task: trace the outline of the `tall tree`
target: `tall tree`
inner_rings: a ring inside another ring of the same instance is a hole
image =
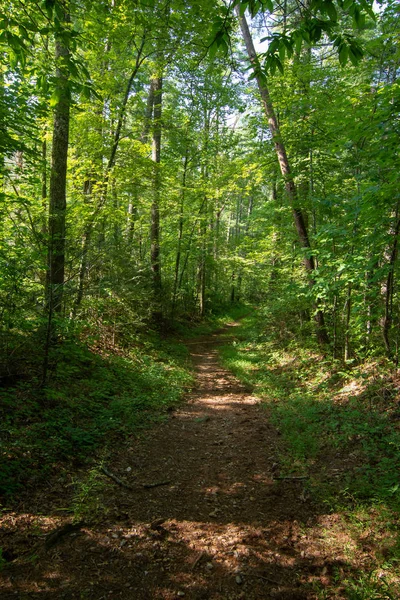
[[[239,7],[236,7],[236,12],[240,21],[240,25],[249,58],[256,78],[264,109],[268,122],[281,172],[284,180],[287,194],[292,208],[295,225],[301,245],[305,251],[304,261],[306,268],[310,275],[310,285],[314,286],[314,279],[315,263],[311,248],[309,237],[303,212],[300,206],[297,189],[292,174],[285,146],[267,85],[266,77],[262,73],[252,38],[245,16],[241,16]],[[315,318],[317,325],[317,334],[318,338],[321,343],[327,343],[329,340],[325,324],[324,314],[318,306],[318,300],[315,313]]]
[[[161,181],[160,165],[161,161],[162,107],[162,84],[163,80],[161,75],[152,77],[151,84],[153,103],[152,146],[152,157],[154,173],[153,176],[153,196],[151,208],[151,221],[150,234],[151,250],[150,254],[155,308],[153,316],[156,322],[160,322],[162,318],[162,286],[161,271],[160,248],[160,203]]]
[[[52,150],[49,197],[49,216],[48,275],[46,295],[47,299],[47,309],[50,315],[54,313],[61,314],[62,308],[65,268],[66,202],[67,168],[69,137],[70,107],[71,95],[69,83],[70,35],[71,37],[69,0],[58,1],[62,17],[55,33],[55,49],[56,77],[54,97],[55,101],[52,142]]]

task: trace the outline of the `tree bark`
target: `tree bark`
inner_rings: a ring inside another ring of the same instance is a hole
[[[299,205],[297,190],[291,171],[290,165],[274,109],[266,82],[264,77],[261,77],[261,67],[259,63],[250,31],[245,16],[241,17],[238,5],[235,10],[240,22],[241,29],[247,52],[255,74],[264,110],[272,137],[280,168],[283,178],[287,195],[291,204],[295,225],[301,246],[305,249],[304,261],[306,269],[309,274],[310,285],[313,286],[315,282],[313,276],[315,269],[315,265],[314,258],[311,252],[311,247],[303,213]],[[322,310],[316,306],[315,318],[317,327],[317,335],[319,342],[324,344],[329,341]]]
[[[150,238],[151,246],[150,255],[153,289],[153,296],[155,307],[153,314],[154,320],[160,322],[162,319],[162,285],[161,274],[160,251],[160,203],[161,181],[160,165],[161,159],[161,137],[162,127],[161,123],[162,109],[162,77],[154,77],[151,82],[153,93],[153,118],[152,141],[153,181],[153,200],[151,208],[151,217]]]
[[[182,181],[182,188],[179,214],[178,235],[178,244],[175,265],[174,279],[171,312],[171,319],[173,319],[175,311],[176,305],[178,287],[180,267],[181,257],[181,252],[184,223],[184,209],[186,190],[186,182],[188,162],[188,149],[186,148],[184,159]]]
[[[69,135],[70,105],[69,73],[66,60],[69,56],[69,38],[67,34],[70,21],[69,1],[67,0],[63,6],[64,17],[61,30],[55,36],[56,89],[58,93],[58,100],[54,112],[49,199],[48,240],[48,256],[47,260],[48,268],[46,280],[46,301],[47,323],[42,370],[41,387],[46,385],[48,372],[50,349],[54,338],[53,323],[54,315],[61,315],[62,311],[65,268],[66,199],[66,187]]]
[[[393,241],[389,261],[389,270],[386,281],[385,300],[385,312],[383,320],[382,331],[386,351],[389,358],[392,358],[392,352],[391,343],[389,335],[392,322],[392,309],[394,286],[394,269],[398,253],[398,239],[400,231],[399,206],[396,211],[396,219],[393,234]]]
[[[348,361],[351,357],[350,340],[350,326],[351,314],[352,292],[352,285],[350,282],[347,287],[347,294],[345,306],[345,324],[344,347],[344,362]]]
[[[65,61],[69,56],[69,46],[68,37],[57,33],[55,41],[56,78],[56,87],[59,99],[55,108],[53,126],[52,149],[49,202],[49,220],[48,275],[46,295],[46,302],[48,311],[55,314],[60,314],[62,310],[65,264],[65,230],[66,208],[66,184],[69,135],[70,104],[69,73]],[[70,19],[68,8],[64,8],[64,22],[66,31]]]

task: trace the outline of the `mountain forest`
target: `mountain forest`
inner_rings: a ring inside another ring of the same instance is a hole
[[[400,596],[400,263],[400,4],[394,0],[0,0],[0,592],[2,598],[171,600],[308,599],[393,600]]]

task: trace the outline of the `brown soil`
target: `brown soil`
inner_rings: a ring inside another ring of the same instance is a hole
[[[339,572],[346,559],[332,537],[329,548],[324,540],[324,532],[335,527],[335,516],[326,514],[308,497],[302,479],[279,480],[279,434],[269,422],[267,413],[254,395],[218,364],[217,347],[221,337],[216,333],[193,342],[189,345],[197,375],[196,385],[184,406],[123,449],[116,449],[106,468],[133,489],[122,487],[104,474],[100,512],[92,519],[88,516],[80,529],[68,531],[52,544],[45,544],[45,534],[71,520],[59,517],[66,495],[54,487],[26,500],[20,510],[3,514],[2,545],[6,549],[5,558],[11,563],[3,571],[0,586],[0,598],[103,599],[111,598],[172,600],[176,598],[221,600],[274,598],[283,599],[316,599],[316,587],[329,586],[332,574]]]

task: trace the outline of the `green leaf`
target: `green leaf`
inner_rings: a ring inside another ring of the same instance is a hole
[[[279,47],[279,53],[280,61],[284,62],[285,58],[286,48],[283,42],[282,41]]]
[[[339,61],[341,65],[341,66],[345,66],[347,64],[349,53],[349,49],[347,45],[343,44],[339,50]]]
[[[269,43],[268,51],[270,54],[274,54],[278,49],[279,45],[279,39],[276,37],[274,37],[270,44]]]
[[[215,56],[218,50],[218,44],[216,39],[215,39],[209,48],[209,55],[212,60]]]
[[[354,25],[359,28],[363,28],[365,24],[365,15],[360,9],[358,6],[355,6],[353,11],[352,12]]]
[[[333,3],[332,1],[326,3],[326,11],[329,17],[332,21],[337,22],[338,18],[338,16],[336,8]]]
[[[297,53],[299,53],[301,49],[303,41],[303,37],[301,33],[298,31],[294,32],[293,31],[293,36],[295,48]]]
[[[276,56],[275,59],[275,63],[277,67],[281,74],[285,73],[284,72],[284,68],[282,63],[280,59]]]
[[[359,59],[354,53],[352,48],[350,46],[349,51],[349,58],[351,62],[354,66],[357,66],[359,63]]]
[[[50,18],[52,17],[55,4],[55,0],[45,0],[44,4],[48,15]]]
[[[239,8],[240,16],[243,17],[245,13],[247,8],[248,8],[249,2],[247,1],[240,3]]]
[[[55,108],[57,106],[61,99],[62,93],[60,88],[55,88],[52,94],[50,99],[49,104],[51,108]]]
[[[283,42],[285,46],[287,55],[290,59],[293,54],[293,41],[285,37],[284,39],[283,37]]]
[[[310,33],[310,40],[312,43],[316,43],[317,42],[321,39],[322,31],[321,27],[319,25],[315,24]]]

